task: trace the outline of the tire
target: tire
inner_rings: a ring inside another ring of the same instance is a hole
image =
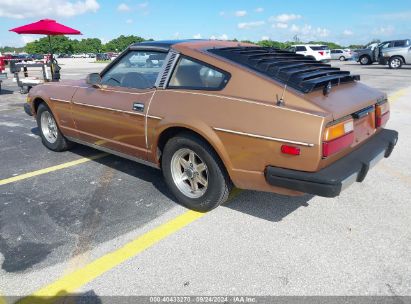
[[[402,66],[403,64],[403,60],[399,57],[398,56],[390,58],[388,64],[390,69],[400,69]]]
[[[38,106],[36,118],[39,131],[43,144],[50,150],[58,152],[65,151],[71,148],[74,145],[64,137],[60,131],[58,127],[55,119],[50,109],[45,103],[42,103]]]
[[[220,159],[210,145],[191,133],[181,133],[175,137],[171,138],[165,145],[161,162],[163,174],[167,186],[180,204],[190,209],[201,212],[206,212],[215,208],[227,200],[232,187],[232,184]]]
[[[370,65],[371,63],[371,58],[370,60],[369,56],[361,56],[359,59],[360,64],[363,65]]]
[[[342,56],[338,59],[341,61],[345,61],[347,59],[343,56]]]

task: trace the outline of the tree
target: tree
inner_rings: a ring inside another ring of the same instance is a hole
[[[41,38],[33,42],[27,43],[25,49],[27,53],[33,54],[35,53],[40,54],[44,54],[48,53],[52,50],[53,53],[73,53],[73,43],[70,39],[65,36],[50,36],[51,44],[51,49],[50,46],[48,37]]]
[[[103,47],[100,39],[96,38],[89,38],[85,39],[80,40],[82,41],[78,41],[76,40],[73,44],[73,48],[75,53],[100,53]]]
[[[363,49],[364,47],[364,45],[360,45],[352,44],[353,45],[349,45],[348,48],[354,50],[359,49]]]
[[[132,35],[128,36],[121,35],[121,36],[110,41],[104,46],[104,50],[108,52],[120,52],[127,48],[130,44],[137,43],[145,41],[145,39],[141,37]]]
[[[17,47],[3,46],[5,47],[0,47],[0,53],[12,53],[16,52],[19,53],[24,51],[24,48],[22,47]]]
[[[259,45],[265,47],[269,47],[283,49],[287,48],[293,44],[290,42],[281,42],[270,40],[263,40],[256,43]]]

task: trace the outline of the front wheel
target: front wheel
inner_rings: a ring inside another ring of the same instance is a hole
[[[181,204],[188,208],[196,211],[205,212],[213,209],[226,201],[229,195],[231,188],[231,182],[220,159],[212,148],[205,142],[199,138],[189,133],[184,133],[180,135],[172,138],[166,143],[161,161],[163,173],[166,183],[173,194]]]
[[[36,115],[38,127],[39,129],[43,144],[49,149],[57,152],[64,151],[68,149],[72,146],[72,143],[70,142],[63,136],[58,128],[56,121],[51,111],[48,106],[43,103],[39,105],[37,111],[37,115]]]
[[[400,69],[402,67],[403,63],[402,59],[398,57],[394,57],[389,60],[389,67],[392,69]]]
[[[362,56],[359,61],[361,65],[370,65],[371,63],[371,59],[367,56]]]
[[[338,59],[341,61],[345,61],[347,59],[343,56],[342,56]]]

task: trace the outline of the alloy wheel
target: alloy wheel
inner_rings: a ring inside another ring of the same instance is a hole
[[[45,139],[50,143],[55,143],[57,139],[58,135],[57,129],[57,125],[54,118],[49,111],[43,111],[41,115],[41,128]]]
[[[396,58],[392,60],[391,63],[390,62],[392,68],[399,68],[401,65],[401,60],[397,58]]]
[[[187,148],[183,148],[176,151],[173,156],[171,162],[171,172],[173,180],[178,189],[186,196],[192,198],[198,198],[204,195],[207,190],[208,184],[208,171],[207,166],[203,160],[193,151]]]

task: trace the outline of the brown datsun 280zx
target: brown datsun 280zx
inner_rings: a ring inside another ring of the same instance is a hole
[[[198,211],[206,211],[216,207],[227,199],[232,187],[272,192],[288,195],[301,195],[305,193],[327,197],[336,197],[350,183],[363,181],[369,170],[377,161],[390,155],[397,141],[398,133],[384,128],[390,114],[386,95],[359,82],[359,77],[326,64],[287,51],[234,42],[191,40],[148,42],[132,45],[99,74],[91,74],[83,81],[64,81],[36,86],[30,91],[25,109],[27,113],[36,117],[43,143],[51,150],[62,151],[71,147],[73,142],[83,144],[162,169],[167,186],[181,204]]]

